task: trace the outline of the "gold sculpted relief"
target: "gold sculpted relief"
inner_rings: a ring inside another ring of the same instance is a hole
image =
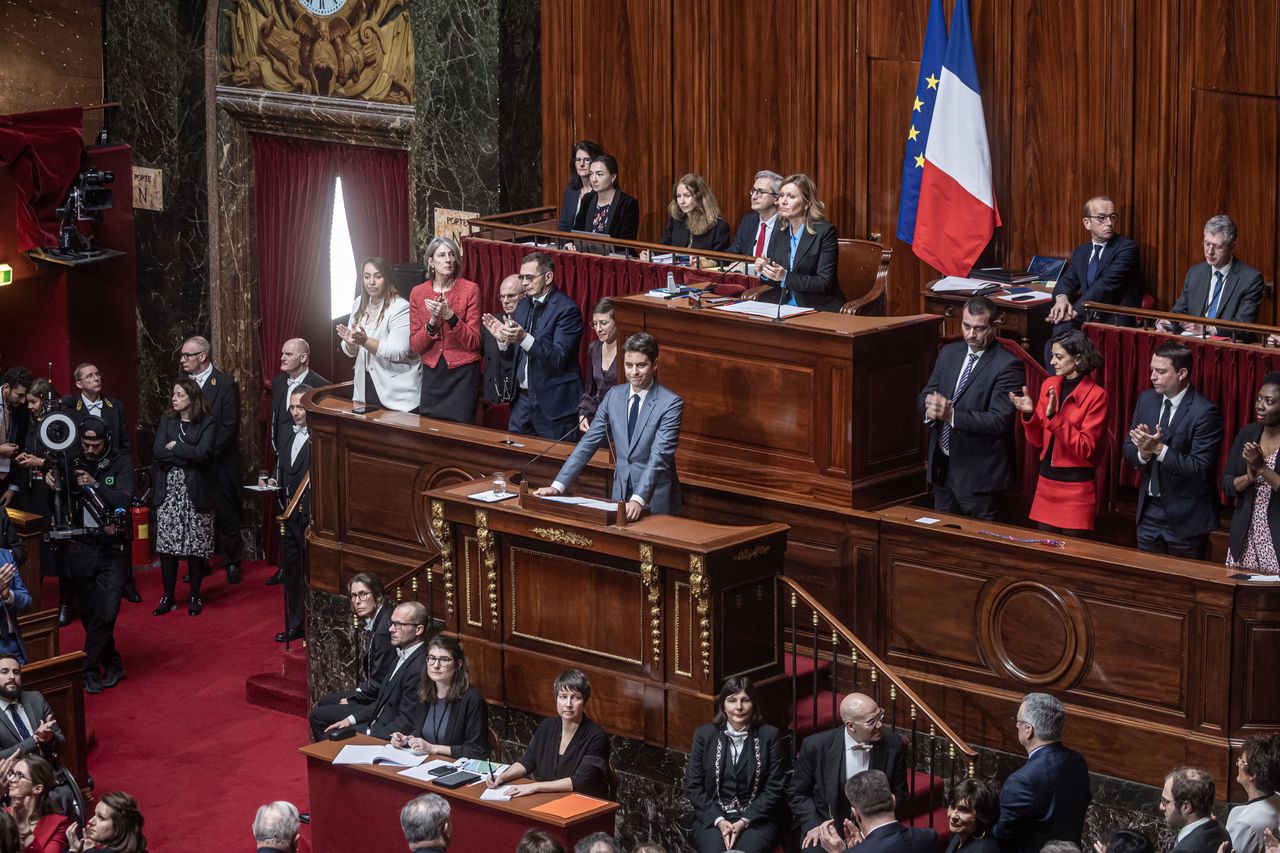
[[[531,533],[545,540],[564,545],[571,545],[586,548],[592,547],[593,543],[590,538],[576,532],[555,528],[538,528],[530,528]]]
[[[440,548],[441,566],[444,582],[447,615],[451,621],[454,609],[454,581],[452,539],[452,531],[451,527],[444,517],[444,504],[440,501],[434,499],[431,503],[431,526],[434,537]]]
[[[650,606],[651,650],[653,666],[659,670],[661,663],[661,585],[657,569],[654,562],[652,545],[646,543],[640,545],[640,572],[642,582],[647,591]]]
[[[498,616],[498,589],[497,556],[493,533],[488,526],[487,512],[483,510],[476,510],[476,521],[478,540],[478,546],[486,578],[489,605],[492,623],[495,631],[499,629]]]
[[[690,555],[690,581],[692,593],[696,602],[696,610],[699,616],[700,651],[704,678],[710,673],[711,663],[711,637],[709,613],[709,586],[705,573],[705,563],[703,555]]]
[[[406,0],[345,0],[334,14],[314,16],[294,0],[240,0],[234,9],[223,12],[229,20],[230,37],[221,59],[220,82],[238,87],[412,105],[414,64],[412,39]]]

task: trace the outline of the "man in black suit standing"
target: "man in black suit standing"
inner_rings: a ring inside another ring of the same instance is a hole
[[[1216,789],[1211,774],[1198,768],[1181,767],[1166,775],[1159,805],[1166,825],[1178,833],[1171,853],[1217,853],[1220,845],[1231,842],[1229,833],[1212,815]]]
[[[282,346],[280,360],[280,372],[272,379],[272,410],[270,432],[273,452],[278,460],[283,448],[288,444],[294,433],[294,423],[290,414],[290,399],[294,390],[303,385],[313,389],[330,383],[311,368],[309,364],[310,347],[306,339],[294,338],[286,341]],[[282,583],[284,579],[282,566],[265,581],[268,586]]]
[[[1193,361],[1191,350],[1180,341],[1169,341],[1156,348],[1150,363],[1152,389],[1142,392],[1136,404],[1133,419],[1122,450],[1127,461],[1139,469],[1137,543],[1140,550],[1199,559],[1205,556],[1209,534],[1217,527],[1218,501],[1216,474],[1224,423],[1218,406],[1195,391],[1189,380]]]
[[[350,714],[325,728],[325,733],[350,726],[357,726],[360,733],[387,740],[393,732],[417,732],[422,724],[425,708],[418,696],[418,689],[425,663],[425,641],[429,618],[425,606],[415,600],[398,605],[392,612],[390,624],[391,645],[396,649],[396,662],[387,678],[379,687],[371,704],[352,705]],[[318,740],[322,734],[315,732],[313,722],[313,738]]]
[[[302,404],[302,396],[312,389],[307,385],[298,385],[290,391],[288,412],[291,428],[287,434],[282,432],[279,438],[277,464],[273,484],[278,486],[282,513],[287,513],[283,525],[279,562],[284,584],[285,629],[274,637],[277,642],[287,642],[303,638],[304,632],[304,599],[306,568],[306,551],[305,534],[311,518],[311,493],[309,477],[311,448],[306,410]]]
[[[1080,846],[1085,816],[1091,797],[1089,774],[1086,760],[1079,754],[1060,743],[1066,712],[1061,702],[1047,693],[1029,693],[1019,706],[1015,721],[1018,740],[1028,753],[1027,763],[1007,778],[1000,794],[1000,817],[992,832],[1004,853],[1038,853],[1049,840],[1069,841]]]
[[[748,255],[753,258],[764,257],[770,244],[778,219],[777,199],[784,179],[780,174],[769,170],[756,172],[749,198],[751,210],[742,220],[732,243],[727,251],[734,254]]]
[[[218,478],[218,487],[215,499],[218,551],[224,555],[228,583],[233,584],[242,582],[241,557],[239,467],[238,444],[240,412],[240,391],[234,379],[214,366],[211,360],[211,348],[208,340],[200,336],[193,336],[184,341],[180,351],[181,368],[186,374],[200,385],[208,405],[210,415],[218,425],[214,454],[214,464]]]
[[[845,784],[845,794],[852,808],[852,819],[838,823],[834,820],[825,821],[819,829],[821,846],[828,853],[842,853],[847,850],[855,850],[859,853],[939,853],[939,838],[934,830],[922,827],[905,827],[894,817],[897,799],[891,791],[888,778],[880,770],[868,770],[856,774]]]
[[[495,404],[510,403],[514,395],[515,381],[513,376],[515,349],[511,347],[501,349],[497,340],[489,328],[482,326],[482,348],[484,359],[482,391],[485,400]],[[513,318],[523,290],[518,275],[512,273],[501,281],[498,294],[501,312],[496,318],[504,325]]]
[[[30,371],[23,367],[14,367],[5,372],[0,387],[0,508],[9,506],[19,490],[19,471],[23,470],[14,461],[15,457],[24,451],[30,418],[26,398],[34,379]]]
[[[901,801],[908,796],[905,746],[901,737],[883,726],[884,711],[872,697],[859,693],[851,693],[842,700],[840,707],[841,727],[805,738],[795,764],[788,788],[788,800],[804,834],[803,847],[820,844],[820,827],[825,821],[834,820],[838,828],[852,814],[845,790],[846,782],[864,770],[880,771],[888,778],[889,790]]]
[[[1054,324],[1050,340],[1084,323],[1083,303],[1091,301],[1133,307],[1141,307],[1143,291],[1137,243],[1132,239],[1116,233],[1117,212],[1114,202],[1105,195],[1088,199],[1084,206],[1083,226],[1092,239],[1075,249],[1054,288],[1054,302],[1046,320]],[[1130,325],[1128,318],[1102,313],[1097,319],[1117,325]],[[1046,343],[1045,364],[1050,364],[1051,343]]]
[[[1202,245],[1206,261],[1194,265],[1187,273],[1182,291],[1170,312],[1208,318],[1247,323],[1255,322],[1265,286],[1261,272],[1235,257],[1237,226],[1228,215],[1216,215],[1207,221],[1204,228]],[[1177,324],[1161,319],[1156,326],[1165,331],[1200,335],[1202,331],[1213,335],[1217,330],[1212,326],[1205,327],[1197,323]]]
[[[995,325],[999,315],[996,306],[987,297],[976,296],[966,301],[962,315],[963,341],[943,346],[929,381],[919,396],[918,411],[929,427],[927,474],[934,491],[935,509],[986,519],[995,518],[1000,498],[1012,474],[1014,409],[1008,393],[1020,391],[1026,381],[1022,361],[996,342]]]

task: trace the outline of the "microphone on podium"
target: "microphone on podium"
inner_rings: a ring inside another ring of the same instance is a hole
[[[524,465],[518,473],[518,481],[522,488],[526,488],[527,484],[526,479],[526,475],[528,470],[533,464],[541,459],[552,449],[561,443],[570,435],[578,430],[576,422],[569,430]]]

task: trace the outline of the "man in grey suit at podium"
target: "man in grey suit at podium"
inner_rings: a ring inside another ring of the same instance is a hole
[[[655,380],[659,346],[651,335],[637,332],[629,337],[623,347],[624,368],[627,383],[613,386],[606,394],[590,427],[560,470],[551,486],[538,489],[533,494],[544,496],[563,494],[574,482],[591,457],[606,441],[610,442],[616,462],[612,494],[614,500],[626,500],[626,516],[629,521],[637,520],[645,508],[655,514],[670,514],[680,509],[681,497],[675,463],[675,452],[679,434],[683,407],[682,399]]]

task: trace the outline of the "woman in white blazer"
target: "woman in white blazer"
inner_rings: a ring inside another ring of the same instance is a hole
[[[360,294],[353,305],[349,323],[336,326],[343,352],[355,359],[353,402],[356,407],[377,406],[400,411],[415,412],[420,404],[421,357],[410,349],[410,311],[408,302],[398,294],[389,264],[381,258],[368,258],[362,266]]]

